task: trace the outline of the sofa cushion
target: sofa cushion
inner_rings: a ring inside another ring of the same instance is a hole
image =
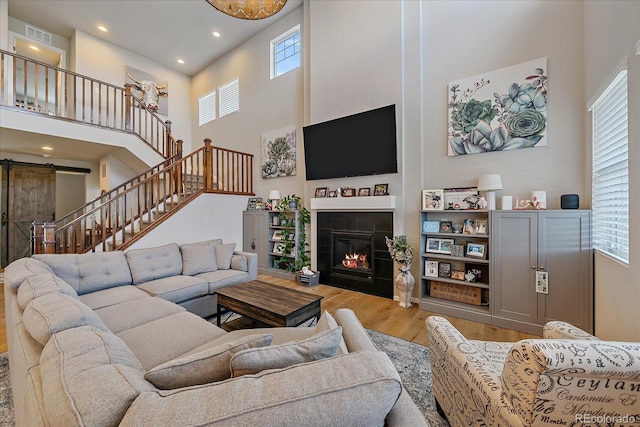
[[[318,321],[315,330],[319,332],[336,328],[339,326],[333,316],[329,313],[326,309]],[[338,354],[345,354],[349,352],[343,337],[341,334],[339,349]]]
[[[248,270],[248,265],[246,257],[244,255],[234,254],[231,259],[231,269],[247,272]]]
[[[231,359],[231,371],[233,377],[257,373],[264,370],[284,368],[293,365],[336,356],[342,334],[342,328],[338,327],[328,330],[322,331],[311,337],[301,341],[244,350],[236,353]]]
[[[226,244],[222,244],[214,245],[215,249],[216,257],[217,268],[225,270],[231,268],[231,260],[233,256],[235,249],[236,243],[228,243]]]
[[[208,241],[206,242],[201,242],[181,245],[180,248],[182,255],[183,267],[182,274],[187,275],[194,275],[205,272],[214,271],[218,269],[216,261],[215,250],[213,241]]]
[[[209,284],[204,280],[196,277],[181,275],[177,275],[153,280],[139,284],[138,287],[152,296],[158,297],[175,303],[179,303],[191,299],[205,295],[209,293]]]
[[[159,365],[184,355],[193,350],[226,334],[224,330],[190,312],[183,311],[122,331],[117,334],[129,347],[141,363],[145,370],[149,370]]]
[[[55,274],[72,286],[79,295],[113,287],[131,284],[132,279],[130,270],[123,252],[118,250],[110,252],[101,252],[82,254],[48,254],[34,255],[33,257],[44,262],[52,268]]]
[[[107,328],[95,312],[76,298],[71,296],[59,293],[49,293],[34,299],[29,302],[23,314],[23,321],[26,329],[35,340],[44,345],[48,342],[52,335],[64,330],[81,326],[89,325],[101,330],[108,331]]]
[[[220,269],[214,272],[201,273],[195,276],[200,279],[205,280],[208,284],[209,293],[213,293],[218,289],[231,285],[245,282],[250,280],[250,275],[246,272],[232,269],[224,270]]]
[[[127,285],[106,289],[79,296],[80,300],[94,310],[101,308],[106,307],[141,298],[152,298],[149,294],[135,286],[131,285]]]
[[[270,345],[273,337],[267,334],[260,335],[251,335],[229,343],[221,345],[193,354],[169,361],[152,369],[145,374],[145,378],[160,389],[172,389],[221,381],[231,377],[230,366],[230,359],[236,352],[246,349]]]
[[[159,298],[140,298],[100,308],[94,310],[96,313],[113,333],[117,333],[179,312],[186,311],[183,307]]]
[[[75,290],[68,284],[58,277],[51,273],[43,274],[29,277],[23,281],[18,290],[17,296],[20,307],[24,310],[30,301],[40,296],[50,293],[62,293],[77,298],[78,296]]]
[[[133,284],[137,285],[149,281],[172,276],[180,275],[182,272],[182,258],[178,244],[172,243],[163,246],[150,248],[128,250],[125,253],[131,272],[133,280]]]
[[[139,426],[142,419],[146,425],[166,425],[168,420],[179,420],[180,425],[217,425],[258,426],[268,424],[299,426],[385,426],[385,418],[400,396],[402,387],[398,374],[388,356],[382,352],[358,352],[278,370],[265,371],[259,374],[210,384],[165,391],[160,390],[144,392],[136,399],[120,424],[121,427]]]
[[[41,261],[39,261],[33,258],[21,258],[7,265],[4,271],[4,279],[5,283],[9,283],[13,288],[18,288],[26,278],[37,275],[46,274],[53,274],[54,272],[48,265]]]
[[[45,410],[49,425],[56,426],[117,426],[131,404],[141,392],[154,389],[144,378],[144,371],[135,357],[125,344],[113,334],[101,331],[89,326],[85,326],[63,331],[53,336],[42,352],[40,363]]]

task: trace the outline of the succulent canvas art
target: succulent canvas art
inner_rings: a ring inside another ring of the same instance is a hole
[[[266,133],[262,137],[262,164],[261,166],[263,178],[270,178],[296,175],[296,126],[289,127]]]
[[[547,118],[546,114],[547,100],[547,58],[542,58],[461,80],[449,84],[448,119],[448,156],[455,156],[542,146],[547,145]]]

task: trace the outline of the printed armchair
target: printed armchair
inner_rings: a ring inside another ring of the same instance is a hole
[[[640,343],[603,341],[566,323],[555,321],[544,326],[543,339],[530,339],[512,343],[490,342],[468,340],[443,317],[433,316],[426,320],[431,358],[434,394],[441,414],[446,417],[452,427],[477,425],[498,426],[619,425],[640,425]]]

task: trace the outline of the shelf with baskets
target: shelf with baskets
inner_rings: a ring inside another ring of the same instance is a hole
[[[491,284],[490,279],[490,259],[489,210],[440,210],[440,211],[420,211],[420,260],[421,264],[420,287],[420,308],[426,310],[491,324],[490,303]]]

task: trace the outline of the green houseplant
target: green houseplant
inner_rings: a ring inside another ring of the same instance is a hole
[[[279,262],[281,266],[285,266],[288,271],[293,272],[301,270],[303,266],[308,266],[310,262],[308,247],[306,228],[311,223],[311,217],[310,212],[301,204],[302,198],[293,193],[282,198],[277,206],[279,211],[280,223],[283,227],[283,240],[293,242],[297,233],[298,239],[298,244],[296,247],[293,243],[285,245],[284,250]],[[297,224],[294,216],[290,214],[298,211],[298,219]],[[294,261],[290,257],[294,255],[293,250],[297,250]]]

